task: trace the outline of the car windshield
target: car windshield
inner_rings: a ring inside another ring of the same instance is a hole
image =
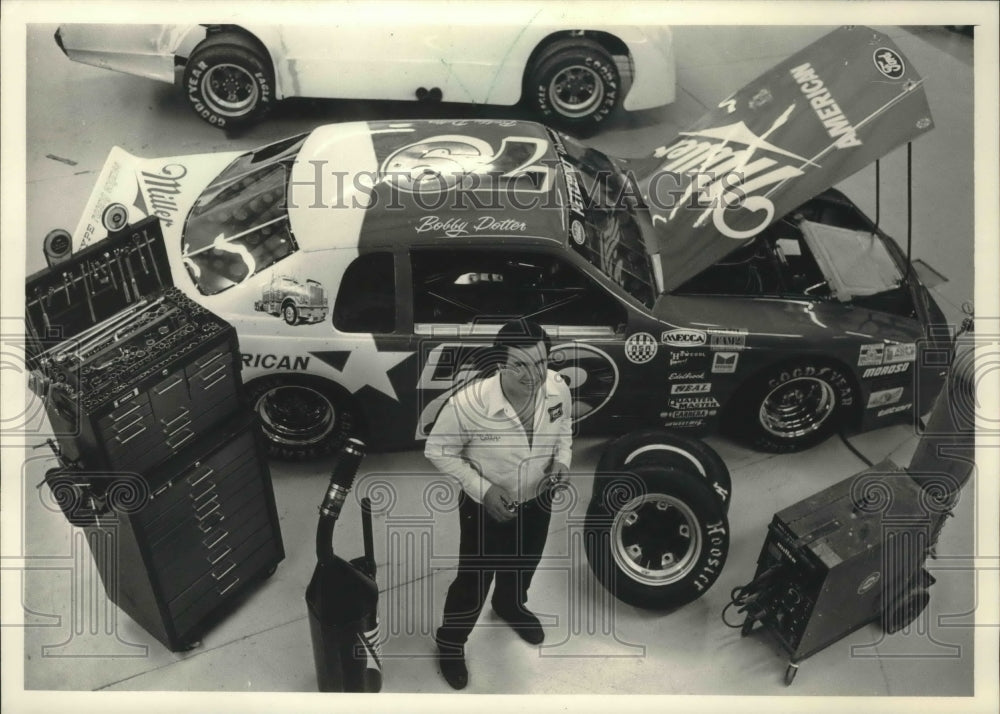
[[[285,197],[292,164],[307,135],[303,134],[239,156],[211,182],[198,198],[187,219],[182,240],[182,261],[200,293],[210,295],[224,291],[296,252],[298,248],[290,229]]]
[[[569,245],[591,264],[647,307],[652,307],[656,296],[651,259],[645,247],[640,229],[635,219],[637,188],[629,183],[630,179],[601,152],[586,147],[565,134],[554,134],[553,138],[563,166],[569,199],[570,231]]]

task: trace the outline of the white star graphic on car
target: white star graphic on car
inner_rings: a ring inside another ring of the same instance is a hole
[[[368,385],[395,400],[400,401],[387,374],[389,370],[412,355],[414,351],[398,352],[378,351],[373,338],[369,335],[356,344],[348,357],[343,370],[337,375],[337,382],[353,394]]]

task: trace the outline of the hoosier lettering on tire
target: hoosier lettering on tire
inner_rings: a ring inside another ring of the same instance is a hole
[[[245,127],[257,122],[268,112],[274,100],[274,85],[273,72],[269,58],[253,41],[237,33],[220,33],[211,35],[194,50],[185,67],[183,81],[184,89],[190,105],[197,115],[211,125],[224,129],[235,129]]]
[[[611,479],[599,493],[596,486],[585,521],[585,545],[590,565],[597,579],[618,599],[633,606],[657,610],[674,609],[697,599],[709,589],[721,574],[729,550],[729,528],[724,506],[701,475],[672,467],[645,463]]]

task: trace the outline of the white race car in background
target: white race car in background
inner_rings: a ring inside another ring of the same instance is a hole
[[[385,17],[384,9],[361,3],[351,8],[350,22],[291,25],[143,25],[62,24],[55,34],[56,43],[71,60],[174,84],[181,69],[180,85],[195,112],[210,124],[230,130],[261,120],[276,101],[287,97],[344,98],[375,100],[423,100],[504,105],[525,104],[551,124],[578,129],[593,128],[617,109],[640,110],[672,103],[675,95],[675,71],[671,33],[667,27],[609,26],[592,12],[574,12],[572,26],[553,7],[504,6],[502,20],[482,25],[482,12],[449,4],[445,17],[429,4],[426,19],[410,22]]]

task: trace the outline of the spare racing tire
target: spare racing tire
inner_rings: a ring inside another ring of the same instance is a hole
[[[734,396],[726,416],[726,428],[735,437],[743,440],[755,449],[776,453],[799,451],[820,443],[836,432],[846,420],[848,412],[858,402],[857,390],[846,368],[835,363],[810,359],[799,359],[770,367],[754,377]]]
[[[725,463],[714,449],[699,439],[662,428],[647,428],[628,433],[610,442],[600,456],[596,469],[595,492],[612,478],[614,473],[627,471],[632,467],[645,464],[656,464],[689,471],[702,477],[728,512],[732,491],[731,476]]]
[[[196,114],[209,124],[227,130],[244,128],[261,120],[269,110],[274,100],[274,76],[270,60],[263,48],[250,38],[237,33],[226,32],[211,35],[195,48],[184,69],[183,84],[189,103]]]
[[[697,599],[715,583],[726,561],[729,547],[729,526],[723,505],[703,478],[688,471],[665,466],[643,464],[613,478],[601,494],[594,494],[587,512],[584,539],[589,563],[596,578],[617,600],[641,608],[659,610],[674,609]]]

